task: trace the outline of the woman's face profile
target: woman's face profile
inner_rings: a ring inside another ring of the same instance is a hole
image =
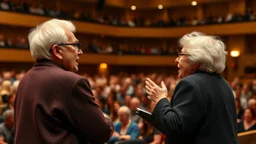
[[[178,56],[175,61],[177,63],[178,71],[178,78],[180,78],[180,79],[185,77],[193,73],[195,69],[193,64],[189,61],[189,56],[190,56],[187,52],[186,47],[184,46],[181,51],[178,55]]]

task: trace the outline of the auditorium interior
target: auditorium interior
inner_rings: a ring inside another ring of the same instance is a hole
[[[50,0],[0,0],[0,90],[2,98],[0,101],[0,113],[1,115],[7,107],[12,109],[15,97],[15,92],[22,77],[33,65],[35,61],[31,56],[29,49],[28,36],[30,29],[43,22],[53,18],[63,19],[72,21],[75,25],[77,29],[76,36],[80,41],[83,52],[79,60],[79,69],[78,74],[85,76],[89,81],[97,102],[101,107],[103,111],[110,115],[113,121],[119,120],[116,114],[118,106],[127,105],[133,112],[134,106],[143,105],[150,109],[149,103],[145,95],[143,82],[147,76],[159,83],[163,80],[169,88],[168,96],[171,97],[177,81],[177,68],[175,60],[181,48],[178,42],[182,36],[193,31],[197,31],[210,35],[218,36],[226,45],[227,55],[226,67],[222,75],[230,85],[233,90],[237,104],[238,122],[243,121],[243,110],[250,106],[256,114],[256,11],[256,0],[250,0],[139,0]],[[238,133],[240,144],[249,144],[256,143],[256,124],[255,129]],[[152,135],[146,135],[152,131],[152,127],[139,120],[138,124],[141,131],[138,139],[144,139],[154,141]],[[119,101],[111,92],[112,89],[126,91],[125,98]],[[163,143],[165,137],[161,133],[161,138],[160,142]],[[252,118],[256,121],[256,117]]]

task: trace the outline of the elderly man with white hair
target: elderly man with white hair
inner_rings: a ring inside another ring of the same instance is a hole
[[[177,85],[173,94],[171,101],[169,102],[167,98],[167,89],[163,81],[160,86],[156,85],[152,80],[148,79],[146,81],[146,91],[150,100],[156,104],[152,114],[153,119],[165,128],[163,131],[166,136],[166,144],[172,143],[179,144],[186,144],[190,143],[195,144],[238,144],[237,131],[237,124],[235,102],[232,90],[228,83],[226,81],[221,75],[225,68],[226,56],[225,45],[218,37],[203,34],[199,32],[193,32],[183,36],[180,40],[180,44],[182,48],[175,61],[177,63],[178,71],[178,78],[181,79]]]
[[[34,65],[25,75],[21,80],[16,94],[15,111],[15,144],[34,143],[53,143],[72,144],[103,143],[108,141],[113,132],[113,125],[111,120],[103,114],[99,106],[95,102],[88,80],[82,76],[74,73],[78,71],[78,60],[83,53],[81,49],[79,40],[75,37],[74,33],[76,28],[72,22],[63,20],[51,19],[31,30],[28,37],[30,46],[30,50],[32,57],[37,60]]]

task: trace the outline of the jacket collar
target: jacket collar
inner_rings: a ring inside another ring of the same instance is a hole
[[[33,65],[36,66],[56,66],[62,69],[66,70],[68,69],[65,69],[62,65],[58,64],[55,62],[51,60],[47,59],[37,59],[35,64]]]

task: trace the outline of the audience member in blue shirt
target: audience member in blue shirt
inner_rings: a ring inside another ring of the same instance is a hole
[[[110,144],[112,144],[118,141],[125,140],[133,140],[138,138],[139,134],[139,129],[137,124],[131,121],[130,115],[131,117],[131,112],[129,108],[126,106],[121,106],[118,111],[118,115],[120,120],[120,122],[118,122],[114,125],[114,129],[115,131],[112,136],[110,140],[109,141]]]

